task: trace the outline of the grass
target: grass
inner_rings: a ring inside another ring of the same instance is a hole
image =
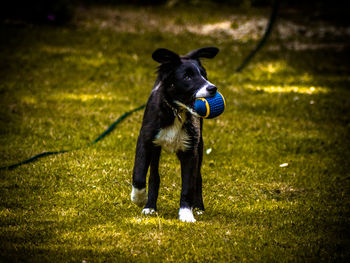
[[[161,185],[157,216],[142,217],[139,208],[130,202],[131,178],[136,141],[143,113],[137,112],[127,119],[111,134],[96,145],[60,155],[45,158],[10,171],[0,171],[0,262],[160,262],[164,261],[175,262],[305,262],[346,262],[349,258],[349,213],[350,105],[348,48],[346,41],[348,35],[340,34],[306,36],[298,33],[286,36],[276,30],[269,43],[242,73],[234,75],[234,70],[257,42],[252,32],[241,38],[231,38],[224,32],[208,34],[185,30],[188,25],[219,24],[228,19],[235,20],[233,28],[239,27],[240,21],[252,21],[263,17],[264,10],[253,10],[240,17],[239,10],[165,8],[101,8],[79,9],[74,23],[63,27],[51,27],[9,23],[1,25],[0,60],[1,93],[0,136],[1,166],[10,165],[41,152],[82,147],[93,140],[123,113],[145,103],[154,81],[156,64],[150,56],[156,47],[166,47],[182,54],[200,46],[215,45],[221,50],[216,59],[204,62],[210,81],[216,84],[227,99],[227,108],[224,114],[213,120],[204,120],[204,136],[205,150],[212,148],[211,154],[205,154],[202,169],[206,212],[197,216],[194,224],[180,223],[177,218],[180,190],[180,166],[174,156],[163,153],[160,167]],[[318,25],[312,24],[310,30],[317,33]],[[291,21],[280,19],[280,25]]]

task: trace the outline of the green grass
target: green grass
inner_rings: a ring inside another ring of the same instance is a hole
[[[204,62],[210,79],[226,97],[227,109],[219,118],[204,121],[204,149],[212,148],[210,155],[205,154],[202,170],[206,211],[194,224],[179,222],[177,218],[181,182],[179,163],[174,156],[163,153],[160,167],[161,185],[157,216],[143,217],[139,208],[130,201],[131,178],[136,141],[143,113],[137,112],[127,119],[111,134],[96,145],[60,155],[47,157],[10,171],[0,171],[0,262],[162,262],[228,262],[232,261],[263,262],[346,262],[349,258],[349,190],[350,130],[349,51],[345,36],[307,37],[295,34],[285,39],[275,32],[269,43],[242,73],[234,75],[234,70],[257,42],[249,33],[242,39],[233,39],[224,34],[202,35],[178,29],[187,25],[223,22],[240,10],[199,9],[123,8],[122,12],[112,9],[80,10],[73,24],[63,27],[54,27],[7,24],[1,25],[0,60],[0,128],[0,166],[10,165],[41,152],[81,147],[92,141],[123,113],[145,103],[154,81],[156,64],[150,57],[156,47],[166,47],[182,54],[200,46],[215,45],[221,50],[216,59]],[[287,44],[296,41],[310,45],[335,44],[344,45],[340,51],[331,47],[301,50],[288,48]],[[265,10],[252,10],[244,19],[253,19]],[[287,168],[279,166],[288,162]]]

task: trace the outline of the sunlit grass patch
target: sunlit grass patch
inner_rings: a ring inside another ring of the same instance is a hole
[[[94,100],[111,101],[115,101],[117,100],[116,96],[114,96],[111,94],[105,94],[101,93],[95,94],[83,94],[65,93],[59,93],[61,94],[51,95],[50,94],[50,98],[51,100],[62,101],[69,100],[78,101],[82,101],[82,102]]]
[[[80,52],[76,49],[68,46],[56,46],[48,45],[44,45],[40,47],[40,50],[48,53],[55,54],[72,54]]]
[[[295,85],[275,86],[262,86],[258,85],[254,86],[254,85],[249,84],[243,87],[250,89],[251,90],[261,91],[269,93],[292,93],[307,94],[312,95],[310,94],[328,93],[329,89],[322,87],[309,86],[301,85]]]
[[[156,214],[151,216],[135,217],[131,218],[127,218],[123,221],[126,223],[130,223],[134,225],[148,225],[161,229],[163,225],[174,227],[185,224],[176,219],[166,219],[159,217],[158,213]]]
[[[273,61],[275,62],[263,63],[255,63],[257,64],[253,65],[259,69],[259,71],[266,73],[280,73],[289,69],[287,68],[289,67],[286,61]]]

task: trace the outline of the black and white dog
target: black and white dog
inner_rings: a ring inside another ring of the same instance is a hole
[[[156,49],[151,57],[161,64],[158,68],[158,76],[147,103],[140,132],[137,143],[132,185],[131,200],[140,207],[144,207],[142,214],[151,214],[155,212],[160,180],[158,169],[160,154],[162,148],[169,152],[175,152],[180,160],[182,185],[180,202],[179,219],[185,222],[195,222],[192,209],[204,210],[202,195],[201,165],[203,152],[202,127],[203,120],[193,111],[193,105],[196,98],[213,96],[216,92],[217,88],[207,80],[206,71],[201,64],[200,58],[214,58],[220,49],[213,47],[206,47],[191,52],[183,57],[167,49]],[[150,172],[147,199],[146,186],[146,176],[150,165]]]

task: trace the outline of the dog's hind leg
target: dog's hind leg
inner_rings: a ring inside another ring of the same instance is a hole
[[[152,150],[152,157],[150,165],[150,172],[148,188],[148,200],[146,205],[142,212],[144,214],[150,214],[154,213],[157,209],[156,205],[158,196],[160,182],[159,169],[158,171],[160,155],[161,151],[161,147],[154,147]]]
[[[141,207],[143,207],[147,202],[146,179],[148,168],[150,164],[151,158],[151,147],[147,147],[143,142],[142,136],[139,135],[136,149],[135,164],[134,162],[133,177],[131,197],[132,202]]]

